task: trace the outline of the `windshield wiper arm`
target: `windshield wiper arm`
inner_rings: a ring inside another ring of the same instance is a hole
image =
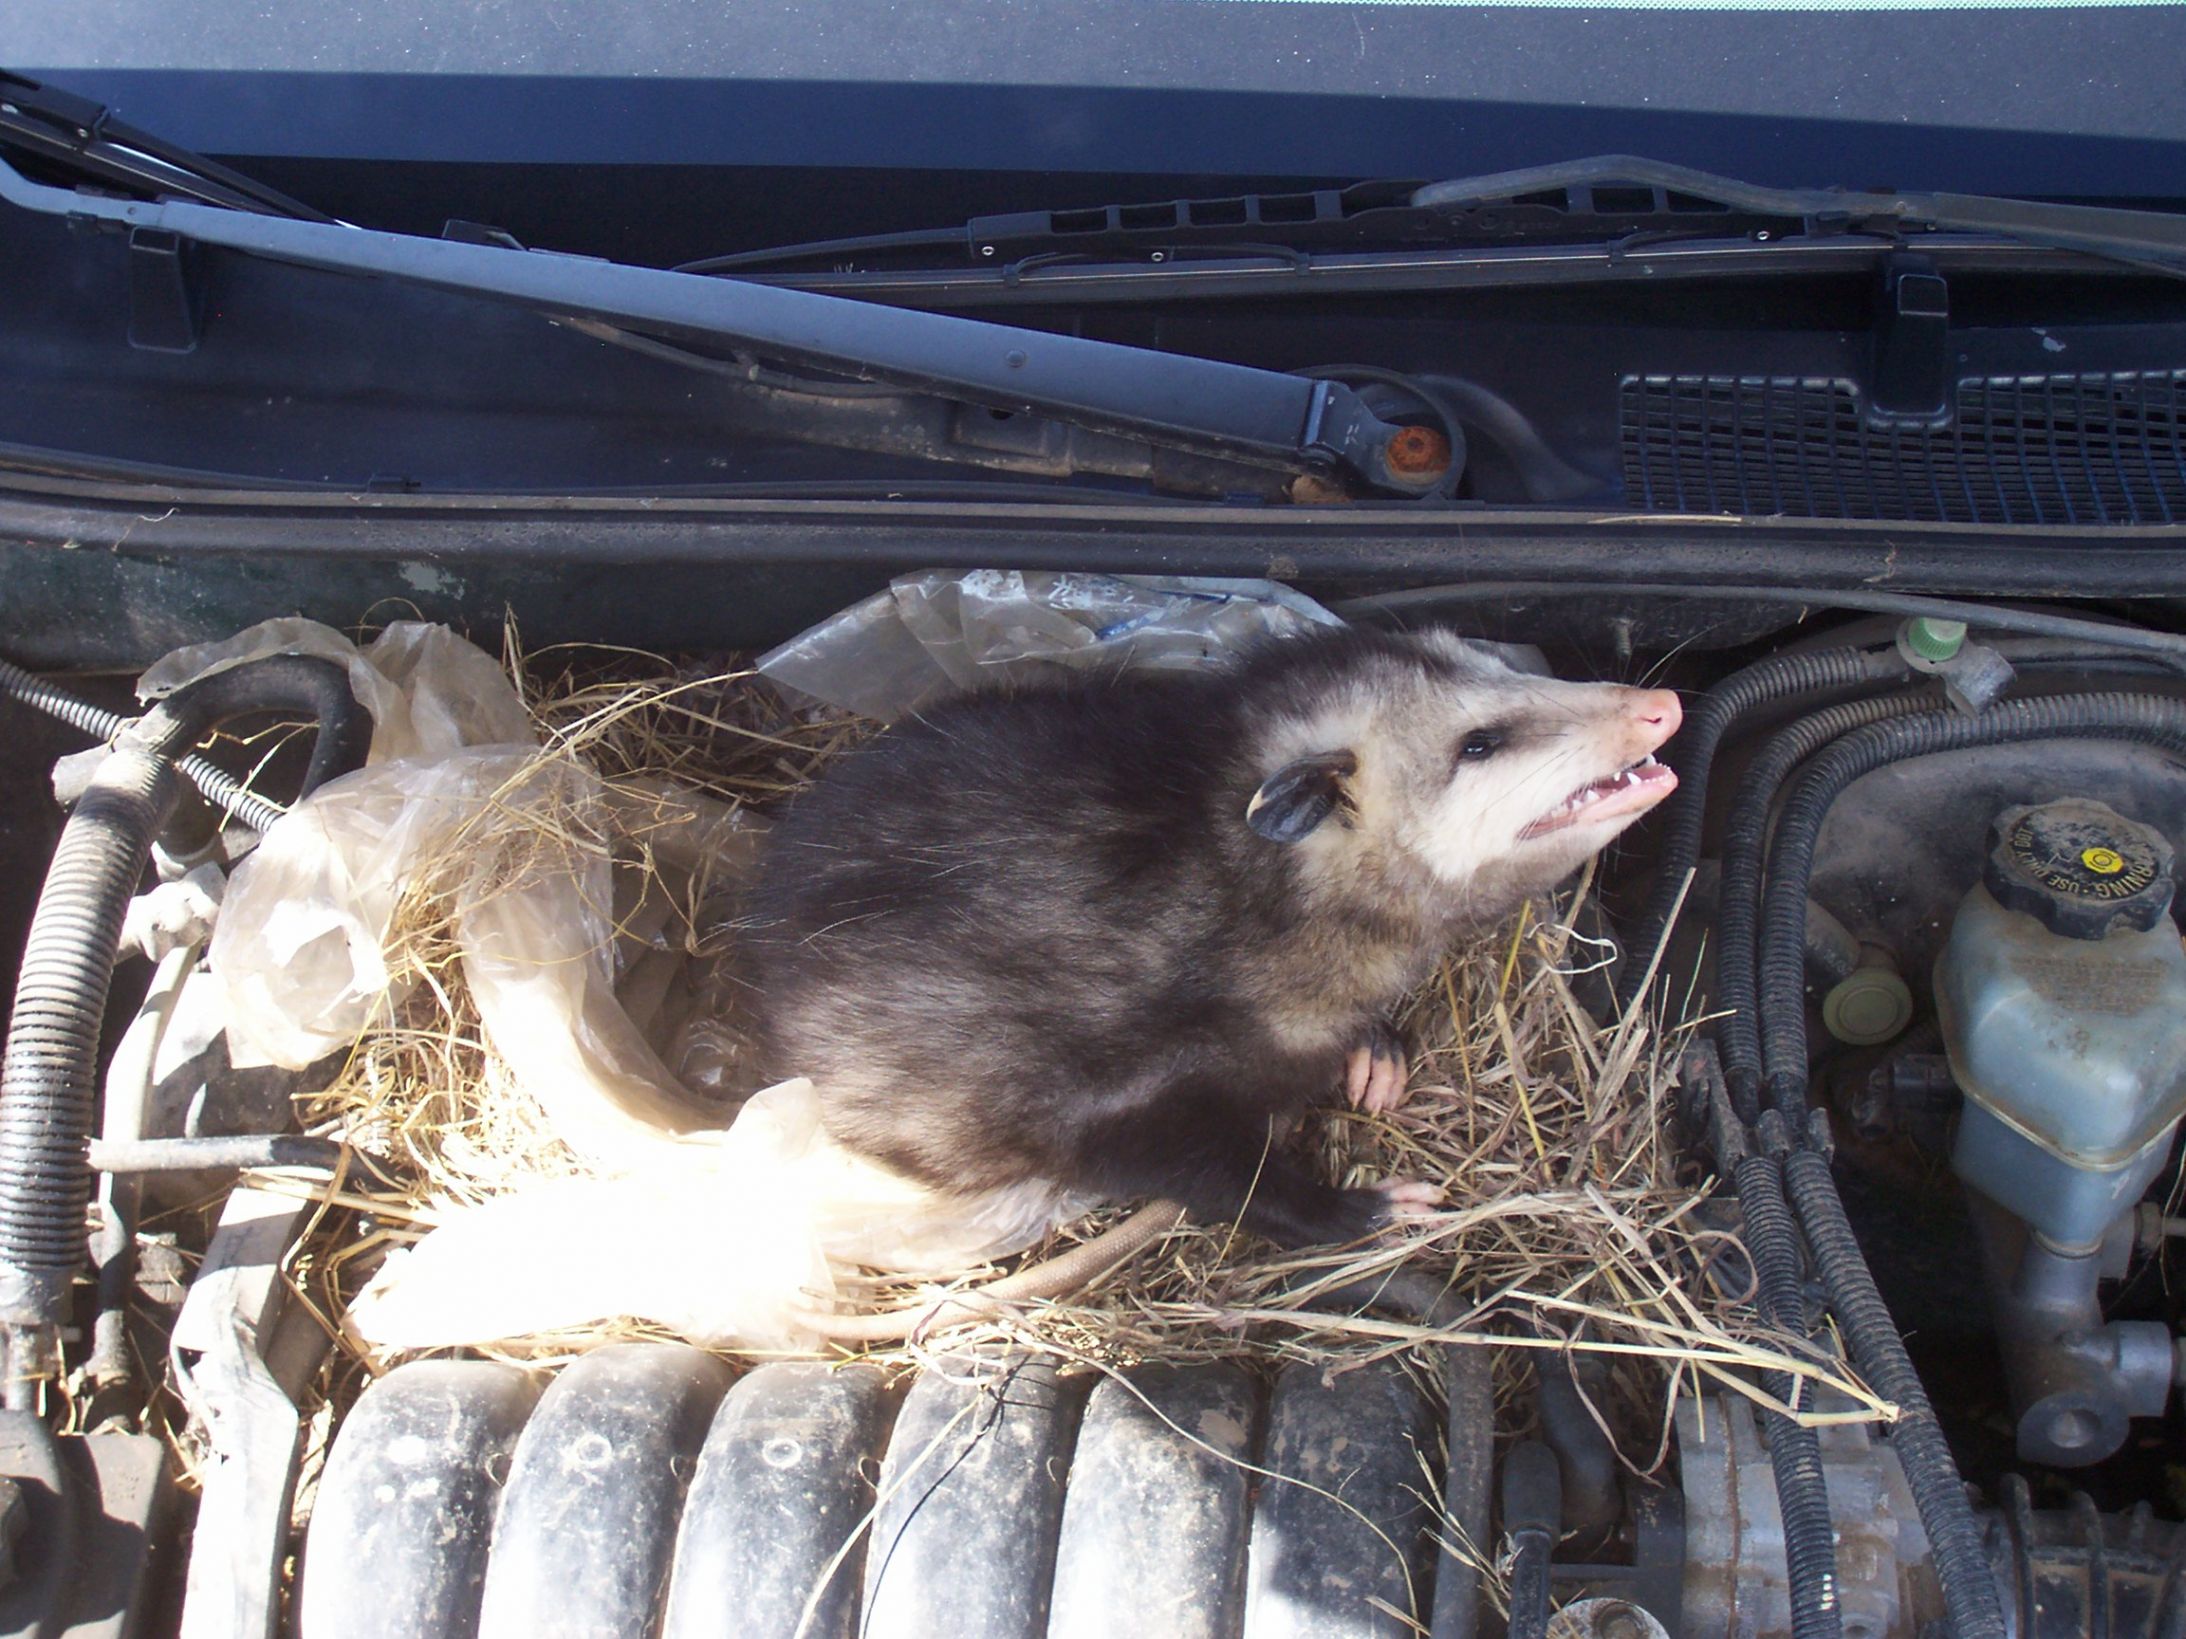
[[[1535,194],[1621,183],[1662,189],[1739,211],[1847,228],[1987,233],[2043,248],[2073,251],[2186,274],[2186,214],[1940,192],[1865,192],[1839,188],[1778,188],[1749,183],[1645,157],[1610,155],[1424,185],[1409,196],[1413,208],[1443,211],[1466,210]]]
[[[228,168],[121,121],[101,104],[0,68],[0,147],[13,147],[92,182],[247,211],[323,223],[333,218]]]
[[[483,243],[425,238],[179,201],[140,202],[40,184],[0,162],[0,199],[41,215],[106,222],[121,230],[162,234],[320,270],[386,278],[521,306],[551,317],[586,318],[675,339],[744,347],[767,359],[999,410],[1032,412],[1093,430],[1262,469],[1322,477],[1339,475],[1372,490],[1413,497],[1427,493],[1447,478],[1446,462],[1424,471],[1405,429],[1380,419],[1345,385],[1206,359],[777,287]]]

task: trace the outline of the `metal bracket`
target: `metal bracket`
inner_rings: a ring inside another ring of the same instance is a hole
[[[1875,413],[1889,417],[1935,421],[1950,415],[1949,291],[1945,281],[1927,258],[1900,253],[1890,256],[1884,264],[1870,384],[1870,404]]]
[[[140,350],[183,354],[194,352],[199,340],[199,283],[194,270],[195,255],[189,243],[171,230],[137,226],[128,237],[130,310],[128,332],[129,345]]]

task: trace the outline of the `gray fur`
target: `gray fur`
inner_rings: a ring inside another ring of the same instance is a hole
[[[1038,1176],[1109,1195],[1166,1196],[1294,1243],[1346,1238],[1372,1227],[1381,1197],[1316,1184],[1274,1148],[1294,1115],[1336,1091],[1343,1064],[1462,932],[1495,921],[1570,873],[1622,826],[1612,821],[1529,840],[1519,834],[1576,788],[1636,761],[1661,740],[1632,717],[1643,691],[1526,677],[1452,635],[1344,632],[1277,645],[1230,671],[1073,684],[956,701],[881,736],[837,765],[790,809],[772,838],[748,918],[770,1071],[814,1078],[830,1131],[849,1145],[939,1186],[986,1187]],[[1258,793],[1308,787],[1274,779],[1301,761],[1341,772],[1336,796],[1272,838],[1246,821]],[[1484,735],[1500,746],[1469,758],[1461,748]]]

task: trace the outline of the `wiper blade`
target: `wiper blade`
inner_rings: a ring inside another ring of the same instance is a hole
[[[2186,272],[2186,214],[1940,192],[1855,191],[1842,188],[1778,188],[1750,183],[1640,156],[1611,155],[1423,185],[1409,195],[1413,208],[1448,213],[1469,211],[1535,195],[1617,184],[1663,190],[1739,212],[1799,219],[1821,229],[1988,233],[2041,248],[2075,251],[2177,273]]]
[[[1316,190],[985,214],[954,227],[911,230],[766,247],[685,262],[679,272],[746,273],[809,266],[930,266],[938,256],[973,266],[1004,267],[1030,257],[1249,245],[1295,249],[1352,247],[1412,238],[1406,223],[1436,227],[1436,218],[1412,210],[1407,202],[1418,181],[1377,181]]]
[[[1367,181],[1336,188],[974,216],[962,225],[759,248],[682,264],[682,271],[783,277],[972,269],[1005,280],[1097,258],[1182,265],[1190,257],[1273,255],[1305,264],[1313,253],[1376,250],[1396,253],[1480,246],[1616,244],[1629,250],[1683,240],[1755,240],[1773,252],[1794,241],[1823,242],[1861,234],[1914,243],[1927,232],[1963,232],[2043,248],[2092,255],[2169,274],[2186,270],[2186,218],[2160,212],[1968,195],[1858,192],[1837,188],[1774,189],[1642,157],[1612,155],[1446,182]]]
[[[83,180],[148,194],[312,222],[329,223],[334,219],[228,168],[119,120],[104,105],[0,68],[0,148],[13,148]]]

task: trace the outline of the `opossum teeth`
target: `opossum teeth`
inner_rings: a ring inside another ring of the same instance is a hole
[[[1676,784],[1675,775],[1650,754],[1613,774],[1581,786],[1545,815],[1530,824],[1520,833],[1521,839],[1535,838],[1576,822],[1584,812],[1618,795],[1638,789],[1654,796],[1666,795]],[[1624,812],[1627,804],[1613,811]]]

